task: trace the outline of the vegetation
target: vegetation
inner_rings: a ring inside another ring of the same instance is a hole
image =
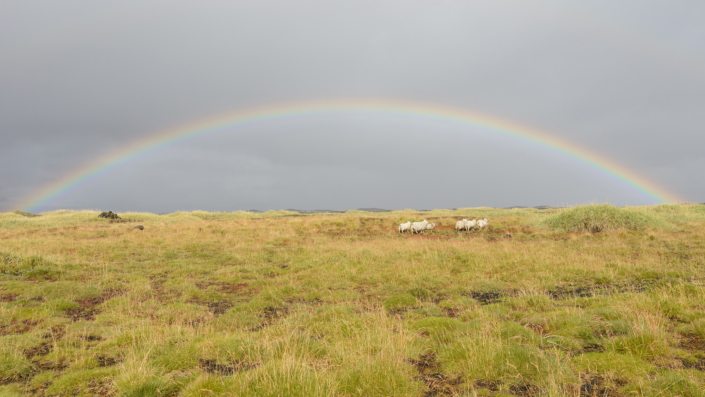
[[[546,220],[547,225],[555,229],[567,232],[575,232],[586,231],[595,233],[610,230],[626,229],[631,230],[641,230],[650,226],[662,227],[665,225],[658,217],[652,216],[646,211],[640,211],[633,208],[619,208],[604,204],[568,208]]]
[[[98,211],[58,211],[31,217],[16,213],[0,213],[0,396],[451,396],[705,396],[705,205],[687,205],[623,208],[596,205],[566,209],[464,209],[453,211],[324,214],[304,215],[282,211],[259,214],[229,213],[120,214],[121,219],[98,218]],[[424,219],[438,223],[437,229],[423,235],[397,234],[398,223]],[[453,229],[457,219],[486,217],[491,221],[488,230],[458,233]]]

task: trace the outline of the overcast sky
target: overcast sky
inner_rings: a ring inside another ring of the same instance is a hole
[[[705,4],[702,0],[468,1],[78,1],[0,1],[0,211],[16,210],[36,191],[85,164],[154,133],[225,112],[289,102],[353,98],[416,101],[484,113],[552,134],[617,162],[689,202],[705,202]],[[654,203],[620,183],[555,156],[469,126],[382,114],[340,113],[281,120],[207,137],[147,156],[48,203],[38,210],[75,209],[164,212],[182,210],[353,209],[363,207],[427,209],[484,206],[568,205],[595,202],[634,205]]]

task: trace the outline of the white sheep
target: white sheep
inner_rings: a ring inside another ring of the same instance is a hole
[[[488,222],[487,218],[483,218],[485,219],[479,220],[477,222],[477,227],[480,229],[486,228],[488,224]]]
[[[463,219],[463,220],[457,222],[455,227],[456,231],[464,230],[465,228],[465,224],[467,221],[467,219]]]
[[[399,225],[399,233],[409,232],[410,230],[411,225],[411,221],[406,222],[408,223],[403,223]]]
[[[431,223],[427,225],[425,230],[433,230],[435,228],[436,224],[437,223]]]
[[[468,221],[465,224],[465,230],[468,231],[473,230],[477,225],[478,227],[478,221],[474,220]]]
[[[420,233],[426,230],[426,228],[428,224],[427,220],[422,221],[424,222],[415,222],[411,224],[411,233]]]

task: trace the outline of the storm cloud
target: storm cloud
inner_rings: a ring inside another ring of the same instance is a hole
[[[705,173],[705,24],[705,4],[700,1],[501,1],[357,1],[125,2],[49,1],[7,2],[0,5],[0,199],[0,210],[14,210],[29,203],[27,197],[73,170],[154,133],[226,112],[275,104],[345,98],[414,101],[484,113],[548,133],[613,160],[688,202],[705,202],[705,186],[698,175]],[[260,209],[449,208],[474,206],[565,205],[599,201],[620,205],[653,204],[653,200],[569,160],[467,125],[386,114],[345,112],[278,120],[209,136],[155,153],[113,171],[42,206],[39,210],[87,208],[120,211],[233,210]]]

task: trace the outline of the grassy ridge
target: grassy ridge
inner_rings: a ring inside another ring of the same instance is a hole
[[[478,208],[453,211],[325,214],[303,215],[281,211],[261,214],[227,213],[122,214],[121,223],[97,218],[97,211],[58,211],[31,218],[13,213],[0,214],[0,396],[156,396],[277,395],[324,396],[516,395],[521,396],[702,396],[705,385],[705,205],[682,205],[628,208],[593,206],[551,210]],[[424,218],[440,224],[431,234],[410,236],[396,233],[397,223]],[[457,234],[453,227],[459,218],[490,218],[490,230]]]

